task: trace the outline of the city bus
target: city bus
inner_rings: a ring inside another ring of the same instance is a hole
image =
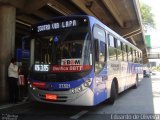
[[[29,93],[30,99],[41,102],[48,103],[68,105],[87,106],[93,106],[103,102],[104,101],[108,101],[108,103],[113,104],[116,99],[117,95],[123,91],[131,87],[137,88],[138,82],[143,72],[142,69],[142,51],[119,35],[94,17],[85,15],[78,15],[76,16],[66,16],[56,17],[50,20],[44,21],[32,26],[31,30],[30,51],[30,70],[28,78]]]

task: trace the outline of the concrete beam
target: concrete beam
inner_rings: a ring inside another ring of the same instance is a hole
[[[123,36],[125,38],[130,38],[134,36],[138,35],[142,33],[142,30],[140,29],[135,31],[134,31],[130,33]]]
[[[71,10],[56,0],[49,0],[47,3],[47,5],[53,9],[54,10],[58,12],[59,14],[64,15],[70,15],[74,14]]]
[[[143,31],[144,31],[142,25],[143,27],[142,22],[142,21],[140,9],[140,5],[139,0],[133,0],[134,7],[136,11],[137,18],[139,23],[139,25],[142,30]],[[142,38],[144,45],[145,46],[146,46],[145,43],[144,32],[142,32]],[[145,52],[147,53],[147,48],[145,48]],[[147,56],[147,55],[146,54],[146,56]]]
[[[124,22],[122,18],[120,13],[112,1],[113,0],[102,0],[102,1],[104,4],[108,9],[111,13],[117,22],[120,26],[120,27],[124,27]]]
[[[140,27],[143,28],[142,25],[143,27],[142,23],[142,19],[141,15],[140,6],[139,0],[133,0],[133,2],[136,13],[139,24]]]
[[[16,31],[18,29],[28,31],[30,30],[30,27],[22,24],[16,23]]]
[[[30,17],[25,15],[20,15],[22,16],[17,16],[16,18],[21,21],[23,21],[25,23],[32,25],[33,24],[37,24],[35,23],[40,22]]]
[[[33,14],[40,17],[45,20],[51,19],[53,17],[44,12],[39,10],[39,11],[34,12]]]
[[[1,3],[4,4],[9,4],[17,8],[22,9],[24,8],[25,2],[27,0],[0,0]]]
[[[147,64],[148,63],[148,59],[147,54],[143,54],[143,64]]]
[[[23,21],[16,19],[16,23],[18,23],[28,27],[31,27],[31,24],[29,24]]]
[[[4,3],[5,4],[9,4],[19,9],[20,9],[26,13],[29,14],[39,9],[45,5],[47,4],[48,0],[27,0],[29,1],[25,0],[1,0],[0,2]]]
[[[123,28],[122,28],[116,24],[108,24],[109,29],[110,28],[119,34],[124,37],[137,31],[141,30],[141,27],[140,26],[136,24],[129,27]]]
[[[140,25],[133,25],[132,27],[128,28],[123,28],[125,29],[122,28],[120,32],[123,37],[131,35],[142,30],[141,29],[139,26]]]
[[[134,38],[131,36],[130,39],[131,43],[135,45],[136,47],[137,44]]]
[[[69,0],[78,7],[87,14],[93,16],[95,16],[94,13],[93,13],[88,9],[87,4],[84,4],[86,3],[82,0]]]
[[[110,15],[110,13],[106,10],[105,6],[102,6],[103,2],[101,5],[101,2],[98,0],[94,0],[96,1],[89,1],[85,3],[88,9],[93,13],[94,13],[94,16],[99,19],[99,20],[105,24],[108,24],[112,22],[116,22],[112,19],[115,19],[111,16]],[[108,17],[109,15],[110,17]]]
[[[41,8],[47,4],[48,0],[28,0],[30,1],[26,1],[24,8],[25,12],[29,14],[32,13]]]
[[[29,33],[29,31],[21,29],[17,29],[16,32],[18,34],[24,35],[28,35]]]

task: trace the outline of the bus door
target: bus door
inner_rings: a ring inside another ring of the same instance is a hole
[[[107,46],[105,40],[105,31],[102,29],[96,26],[95,26],[93,31],[94,33],[94,49],[95,53],[94,57],[95,56],[94,60],[95,62],[94,61],[95,74],[94,83],[95,81],[94,88],[94,92],[95,96],[94,100],[95,104],[97,104],[102,101],[106,99],[107,97],[106,85],[107,77],[107,65],[106,58]]]

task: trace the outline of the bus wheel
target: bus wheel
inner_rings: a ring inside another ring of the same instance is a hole
[[[112,105],[112,103],[113,105],[117,97],[117,91],[115,81],[112,82],[111,91],[111,95],[108,101],[108,103]]]
[[[136,80],[134,86],[133,84],[133,89],[136,89],[138,86],[138,82],[139,78],[137,73],[136,78]]]

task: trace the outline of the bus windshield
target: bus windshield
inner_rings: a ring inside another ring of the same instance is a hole
[[[90,34],[86,29],[86,31],[83,29],[77,30],[72,29],[68,30],[64,30],[55,34],[50,35],[46,36],[43,36],[35,38],[35,64],[44,64],[53,65],[54,67],[53,73],[54,72],[67,72],[62,70],[64,69],[70,71],[66,68],[62,68],[62,66],[67,66],[78,65],[85,66],[83,65],[88,65],[88,66],[92,65],[91,56],[92,56],[91,51],[91,45]]]

